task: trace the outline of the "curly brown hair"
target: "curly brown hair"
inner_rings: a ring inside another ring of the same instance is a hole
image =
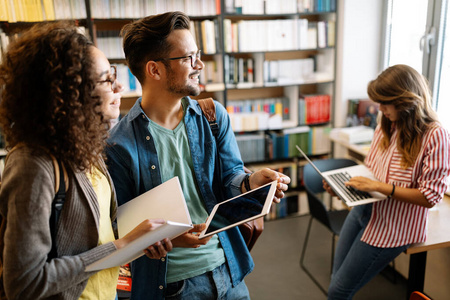
[[[69,22],[53,22],[55,23],[37,24],[11,43],[0,65],[0,123],[9,148],[13,147],[19,143],[23,143],[31,147],[43,147],[58,159],[68,163],[80,170],[90,169],[98,160],[103,151],[108,128],[103,120],[100,109],[101,99],[91,96],[96,83],[88,49],[94,45]]]

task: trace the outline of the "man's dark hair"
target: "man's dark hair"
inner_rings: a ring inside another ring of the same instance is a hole
[[[144,67],[149,60],[165,58],[171,49],[171,45],[167,42],[167,38],[173,30],[190,28],[190,20],[188,16],[182,12],[176,11],[157,15],[149,16],[128,24],[123,27],[120,34],[123,38],[123,47],[128,66],[132,72],[142,84],[144,77]]]

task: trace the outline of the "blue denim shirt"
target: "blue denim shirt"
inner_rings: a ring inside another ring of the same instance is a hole
[[[243,168],[243,164],[227,112],[221,104],[215,100],[217,120],[219,127],[219,133],[216,141],[209,124],[196,100],[188,99],[189,104],[186,110],[184,120],[190,147],[196,182],[208,213],[218,201],[214,191],[220,190],[214,176],[214,171],[216,156],[216,147],[218,147],[221,162],[223,191],[225,199],[241,194],[240,187],[245,175]],[[140,105],[142,99],[138,99],[127,115],[111,130],[106,151],[108,168],[116,189],[118,202],[122,204],[161,184],[161,179],[157,154],[153,139],[148,129],[149,120]],[[144,256],[131,263],[132,277],[132,294],[131,299],[163,299],[166,282],[165,278],[167,265],[166,259],[152,260]],[[254,264],[246,245],[237,227],[218,234],[220,242],[225,254],[232,281],[233,287],[241,282],[245,276],[253,270]]]

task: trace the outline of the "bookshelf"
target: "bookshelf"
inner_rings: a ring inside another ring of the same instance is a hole
[[[327,136],[333,122],[336,54],[336,0],[282,0],[276,1],[254,0],[170,0],[132,0],[128,1],[106,0],[44,0],[40,1],[0,1],[0,39],[3,52],[9,38],[37,22],[48,20],[73,19],[84,27],[95,43],[118,68],[119,78],[126,88],[122,98],[121,112],[126,113],[141,94],[140,86],[126,66],[119,33],[122,26],[143,16],[176,10],[185,11],[192,20],[191,31],[202,51],[202,61],[206,64],[200,78],[203,91],[197,98],[213,97],[224,105],[229,113],[245,164],[250,165],[255,170],[266,166],[289,173],[295,181],[290,187],[297,195],[301,185],[301,169],[303,160],[298,158],[294,145],[299,144],[314,158],[326,157],[331,149]]]
[[[331,147],[327,136],[331,128],[335,82],[336,1],[293,1],[265,2],[265,5],[253,6],[247,1],[225,1],[222,11],[223,62],[224,66],[225,104],[231,118],[243,159],[247,167],[254,171],[266,167],[288,174],[292,180],[290,191],[269,216],[271,219],[304,213],[305,199],[302,199],[302,168],[305,162],[300,159],[294,145],[298,144],[315,158],[326,157],[330,152]]]

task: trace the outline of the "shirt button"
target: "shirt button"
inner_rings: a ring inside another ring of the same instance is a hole
[[[162,290],[163,288],[162,284],[161,286],[160,284],[159,289]]]
[[[153,170],[157,167],[154,165],[152,165],[151,168]]]
[[[150,140],[150,136],[146,136],[146,139],[147,141]]]
[[[142,116],[145,120],[145,115],[143,114],[142,115]]]
[[[165,260],[164,256],[162,259],[161,257],[161,261],[164,262]]]

